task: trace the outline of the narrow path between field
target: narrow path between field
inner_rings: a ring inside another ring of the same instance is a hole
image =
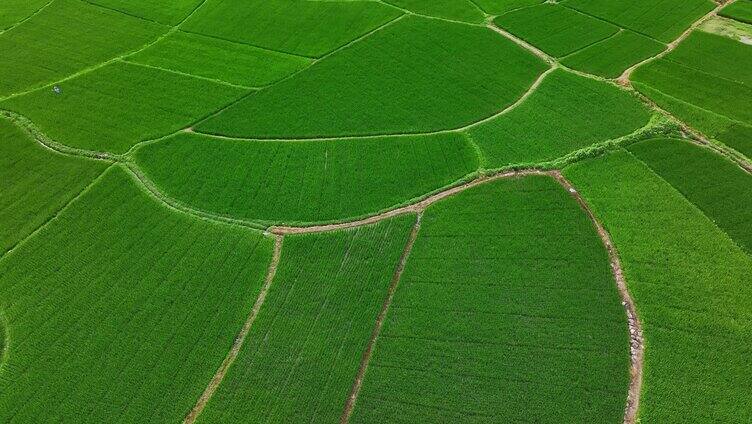
[[[392,301],[406,264],[408,258],[416,240],[420,229],[422,217],[422,213],[419,213],[395,270],[394,275],[388,288],[387,294],[374,326],[371,336],[362,357],[351,391],[346,400],[340,422],[342,424],[348,423],[358,397],[366,371],[376,343],[380,334],[385,319],[391,305]]]
[[[193,408],[188,414],[182,423],[187,424],[192,424],[203,410],[219,386],[229,369],[235,361],[252,326],[265,300],[277,270],[281,255],[283,240],[283,236],[275,236],[274,250],[263,286],[249,315],[226,357]]]
[[[725,1],[721,1],[715,8],[691,24],[689,28],[682,33],[679,37],[667,45],[666,49],[656,55],[652,56],[641,61],[625,70],[616,80],[620,85],[631,87],[631,75],[635,69],[654,60],[659,59],[671,52],[697,28],[707,20],[717,15],[718,12],[730,2]]]
[[[596,217],[594,213],[585,200],[572,184],[563,175],[559,170],[548,173],[563,186],[577,202],[592,222],[607,251],[614,278],[626,313],[630,336],[630,355],[631,361],[630,382],[624,416],[624,424],[636,424],[642,383],[644,350],[644,341],[642,329],[635,304],[629,292],[620,261],[618,253],[609,234]]]
[[[48,2],[32,13],[26,17],[20,20],[8,27],[0,31],[0,35],[1,35],[15,28],[34,17],[52,4],[55,0],[49,0]]]

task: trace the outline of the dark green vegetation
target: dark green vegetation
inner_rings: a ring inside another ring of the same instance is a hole
[[[637,32],[666,43],[673,41],[695,21],[712,10],[716,4],[710,0],[564,0],[564,5],[601,19],[611,22],[621,27]]]
[[[712,151],[680,140],[650,140],[629,147],[629,151],[646,164],[655,172],[679,191],[743,248],[752,253],[752,200],[752,176],[734,163],[716,154]]]
[[[320,57],[374,30],[399,16],[401,12],[397,9],[380,3],[367,1],[300,1],[278,0],[225,0],[208,2],[187,21],[183,28],[190,31],[279,51],[312,57]]]
[[[478,145],[483,152],[486,168],[496,168],[511,165],[532,164],[552,160],[599,142],[617,138],[633,132],[647,124],[651,114],[634,96],[607,83],[575,75],[558,69],[547,76],[537,90],[518,107],[506,114],[501,115],[470,130],[468,134]]]
[[[155,21],[169,25],[175,25],[184,19],[203,2],[200,0],[172,0],[164,2],[157,2],[149,0],[88,0],[89,2],[145,19]]]
[[[640,405],[641,423],[707,423],[716,422],[739,423],[752,421],[752,407],[748,395],[752,390],[752,364],[748,359],[752,353],[752,284],[752,259],[696,207],[646,165],[626,152],[618,152],[603,158],[583,162],[566,169],[565,173],[585,197],[610,233],[619,252],[629,287],[637,306],[646,340],[643,388]],[[675,176],[666,171],[667,178],[675,180]]]
[[[410,16],[317,63],[305,72],[246,98],[213,118],[197,126],[198,131],[232,136],[254,138],[297,138],[427,132],[466,125],[493,114],[518,99],[545,68],[545,63],[489,29]]]
[[[62,92],[57,94],[52,90],[40,90],[2,102],[0,106],[21,113],[33,121],[54,140],[77,148],[118,153],[123,153],[137,142],[165,135],[182,128],[242,95],[244,90],[188,76],[123,62],[116,62],[97,70],[59,84]],[[138,107],[134,107],[134,99],[138,99]]]
[[[493,182],[468,190],[430,207],[425,213],[421,228],[370,361],[351,423],[508,422],[536,422],[617,423],[622,417],[628,381],[628,332],[625,318],[604,247],[591,222],[571,196],[552,179],[543,176]]]
[[[137,48],[166,32],[168,28],[163,26],[85,3],[78,0],[56,0],[51,5],[23,24],[0,35],[0,51],[2,55],[0,62],[0,97],[20,92],[67,77],[87,67],[93,66]]]
[[[523,8],[503,15],[493,20],[496,25],[507,30],[551,55],[555,57],[561,57],[570,54],[614,35],[619,31],[618,27],[575,11],[557,4],[543,4],[535,7]]]
[[[452,183],[477,169],[478,163],[475,152],[462,135],[455,133],[425,136],[317,141],[260,141],[215,139],[204,136],[183,133],[169,139],[139,148],[135,155],[136,161],[150,179],[169,196],[201,209],[230,216],[276,222],[308,222],[338,220],[372,213],[404,202]]]
[[[474,4],[473,0],[434,0],[430,1],[420,0],[388,0],[390,4],[409,10],[415,13],[439,17],[446,19],[461,21],[472,23],[482,23],[485,18],[484,12],[479,7]]]
[[[281,263],[262,309],[235,363],[200,418],[199,423],[241,423],[286,422],[337,423],[341,416],[360,363],[399,260],[415,217],[410,216],[397,218],[371,226],[341,232],[304,236],[290,236],[285,238]]]
[[[614,36],[599,42],[564,58],[561,63],[566,66],[581,71],[607,78],[618,78],[624,70],[646,58],[654,56],[661,52],[666,47],[662,43],[628,30],[622,30]]]
[[[106,163],[82,158],[64,156],[41,146],[8,120],[0,119],[0,192],[0,252],[0,256],[34,231],[47,221],[105,170]]]
[[[719,13],[719,15],[733,19],[738,21],[752,24],[752,0],[738,0],[733,3],[723,8]]]
[[[11,27],[28,18],[51,1],[49,0],[5,0],[0,3],[0,31]]]
[[[311,63],[310,59],[262,49],[239,43],[178,31],[161,40],[149,48],[127,59],[131,61],[239,85],[252,86],[262,86],[270,84],[303,68]]]
[[[752,108],[749,103],[752,98],[752,47],[729,38],[702,32],[695,32],[672,52],[663,58],[650,63],[636,70],[633,75],[634,85],[658,104],[689,124],[694,126],[710,137],[714,138],[747,155],[752,156]]]
[[[247,229],[200,220],[165,209],[141,191],[123,171],[116,167],[106,172],[103,178],[32,238],[0,261],[0,309],[7,319],[7,327],[15,342],[8,346],[7,362],[0,379],[0,422],[70,422],[81,423],[154,422],[180,422],[193,405],[226,354],[256,298],[271,257],[271,241]]]

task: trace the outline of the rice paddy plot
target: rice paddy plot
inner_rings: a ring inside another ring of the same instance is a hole
[[[561,63],[566,66],[580,71],[612,79],[620,76],[627,68],[659,53],[666,48],[664,44],[649,38],[628,30],[622,30],[614,36],[601,41],[562,59]]]
[[[203,3],[202,0],[172,0],[168,2],[156,2],[148,0],[86,0],[92,3],[138,17],[169,25],[176,25]]]
[[[478,144],[485,159],[484,167],[497,168],[513,165],[529,165],[553,160],[597,143],[627,135],[648,124],[651,114],[633,95],[608,83],[583,77],[561,70],[556,70],[546,77],[536,91],[515,109],[469,130],[467,135]]]
[[[181,421],[202,392],[230,348],[258,294],[271,258],[272,241],[248,229],[196,219],[164,208],[138,188],[125,172],[114,166],[100,180],[41,231],[0,261],[0,308],[6,319],[6,328],[12,336],[0,384],[0,422],[144,423]]]
[[[748,252],[752,252],[752,176],[734,163],[708,149],[680,140],[649,140],[630,146],[628,150],[674,187],[724,231],[738,244]]]
[[[752,391],[752,364],[748,359],[752,353],[752,280],[752,259],[696,207],[650,168],[627,152],[620,151],[601,158],[581,162],[565,169],[565,173],[587,200],[610,234],[620,255],[626,279],[640,315],[646,345],[640,411],[641,422],[684,423],[690,416],[693,423],[752,422],[752,406],[747,395]]]
[[[197,131],[238,137],[257,138],[308,138],[429,132],[466,125],[491,115],[518,100],[547,66],[543,61],[487,28],[412,16],[408,16],[360,41],[317,63],[306,71],[246,98],[196,127]]]
[[[722,9],[719,13],[719,15],[739,21],[747,23],[752,24],[752,0],[737,0]]]
[[[400,10],[378,2],[350,1],[302,1],[276,0],[226,0],[208,2],[189,19],[182,28],[189,31],[288,53],[311,57],[320,57],[358,38],[371,32],[402,14]]]
[[[632,80],[636,88],[652,99],[658,104],[689,124],[695,126],[709,137],[716,138],[743,153],[752,154],[752,139],[740,135],[749,134],[752,123],[752,109],[750,101],[752,97],[752,47],[726,37],[703,32],[695,32],[667,56],[639,68],[632,74]]]
[[[217,139],[199,135],[181,133],[171,138],[139,148],[135,154],[136,162],[161,191],[174,198],[203,210],[236,217],[278,223],[293,223],[331,221],[376,213],[456,182],[477,169],[478,161],[474,150],[463,136],[455,133],[427,136],[311,141],[261,141]]]
[[[88,159],[65,156],[52,151],[41,146],[15,125],[6,119],[0,119],[0,198],[0,257],[46,222],[67,203],[77,195],[100,174],[104,171],[107,163]]]
[[[500,15],[509,11],[520,8],[537,5],[545,2],[547,0],[473,0],[484,12],[490,15]]]
[[[538,6],[524,8],[507,13],[494,19],[495,25],[508,31],[554,57],[562,57],[618,34],[619,28],[615,26],[559,5],[546,3]]]
[[[309,65],[313,60],[257,48],[248,45],[195,34],[177,31],[145,50],[126,59],[130,61],[239,85],[255,87],[271,84]]]
[[[572,197],[550,177],[538,176],[511,180],[500,180],[469,189],[429,207],[424,213],[421,227],[377,342],[350,422],[354,424],[440,422],[467,423],[490,422],[522,422],[559,423],[563,422],[612,423],[621,421],[629,379],[628,328],[604,247],[589,219]]]
[[[484,12],[476,6],[472,0],[434,0],[430,1],[420,0],[389,0],[388,3],[398,7],[403,8],[415,13],[447,19],[479,24],[485,20]]]
[[[678,37],[697,20],[712,10],[716,5],[712,0],[634,0],[630,1],[616,0],[564,0],[562,4],[582,12],[607,21],[666,43],[671,42]]]
[[[37,15],[10,31],[0,34],[0,49],[3,53],[3,59],[0,63],[0,96],[5,96],[47,84],[72,75],[84,69],[106,61],[135,49],[155,39],[169,29],[167,27],[75,0],[56,0]]]
[[[328,423],[338,422],[356,377],[360,362],[369,340],[415,218],[407,216],[392,219],[375,225],[331,233],[285,237],[280,264],[264,304],[234,364],[199,419],[198,423],[246,423],[291,422]]]
[[[11,27],[27,19],[50,2],[52,0],[4,0],[0,5],[0,31]]]
[[[60,93],[50,90],[40,90],[2,102],[0,106],[20,113],[35,122],[48,136],[56,141],[76,148],[117,153],[123,153],[139,141],[166,135],[190,124],[244,94],[246,90],[192,77],[125,62],[116,62],[102,68],[59,84]]]

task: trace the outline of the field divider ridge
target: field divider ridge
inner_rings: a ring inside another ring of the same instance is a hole
[[[52,4],[56,0],[50,0],[42,6],[26,17],[16,22],[10,26],[0,31],[0,35],[1,35],[15,28],[36,16],[37,15]]]
[[[587,202],[571,182],[558,170],[549,173],[576,201],[591,221],[608,253],[610,264],[619,294],[626,313],[630,339],[630,382],[624,414],[624,424],[636,424],[637,420],[643,376],[644,350],[645,346],[642,328],[637,312],[636,306],[628,288],[617,250],[608,232],[597,218]]]
[[[420,230],[422,219],[422,212],[417,214],[416,221],[412,229],[396,267],[381,309],[378,315],[371,335],[362,356],[360,364],[351,389],[345,403],[340,421],[341,424],[347,424],[353,412],[372,354],[381,332],[382,328],[403,273],[408,259]]]
[[[616,79],[617,83],[624,86],[631,86],[631,75],[637,68],[654,60],[664,57],[672,51],[697,28],[709,19],[718,15],[716,14],[728,4],[725,0],[720,2],[719,2],[715,8],[694,22],[677,38],[666,45],[666,49],[656,55],[649,57],[626,69],[621,76]]]
[[[266,298],[276,273],[280,261],[284,236],[278,235],[274,237],[274,248],[265,279],[264,284],[250,312],[239,333],[236,337],[230,350],[206,388],[197,401],[195,405],[184,419],[183,424],[193,424],[201,413],[220,385],[229,369],[235,361]]]
[[[152,40],[134,49],[129,50],[119,55],[102,62],[92,65],[57,80],[39,85],[26,90],[14,93],[0,98],[0,102],[47,88],[92,72],[111,64],[141,52],[152,46],[178,31],[181,25],[194,15],[200,8],[206,4],[207,0],[201,0],[201,2],[180,22],[173,26],[162,24],[157,24],[165,27],[166,31]],[[127,16],[131,16],[130,15],[122,13]],[[89,4],[87,1],[83,3]]]
[[[10,254],[20,246],[24,244],[45,228],[46,226],[52,222],[72,204],[74,203],[93,187],[107,172],[111,168],[116,165],[113,163],[107,167],[78,193],[63,205],[53,214],[39,226],[5,252],[0,255],[0,261]]]

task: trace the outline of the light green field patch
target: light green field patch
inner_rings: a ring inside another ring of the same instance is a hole
[[[17,244],[46,222],[99,175],[104,171],[106,164],[100,161],[64,156],[41,146],[8,120],[0,118],[0,197],[0,257]]]
[[[415,218],[407,216],[352,230],[302,236],[285,236],[279,268],[264,304],[235,363],[198,421],[202,424],[280,422],[335,423],[339,421],[362,358]]]
[[[52,1],[50,0],[5,0],[0,3],[0,30],[8,28],[26,19],[42,8]]]
[[[173,25],[177,24],[184,19],[199,6],[204,2],[201,0],[173,0],[161,2],[157,2],[150,0],[88,0],[92,3],[113,9],[128,14],[169,25]]]
[[[388,3],[411,11],[419,14],[472,23],[482,23],[485,18],[483,11],[470,0],[389,0]]]
[[[182,28],[186,30],[284,52],[312,57],[319,57],[372,31],[401,15],[402,11],[377,2],[367,1],[300,1],[278,0],[225,0],[209,2],[192,16]]]
[[[16,111],[32,120],[51,138],[58,142],[74,147],[91,150],[123,153],[137,142],[168,134],[184,127],[244,94],[245,90],[187,76],[124,62],[117,62],[60,84],[61,93],[50,90],[40,90],[2,102],[0,106]]]
[[[625,314],[620,302],[606,252],[589,219],[571,196],[551,178],[541,176],[492,182],[465,191],[429,207],[424,214],[421,227],[369,363],[351,423],[476,423],[480,422],[593,423],[621,422],[629,377],[628,333]]]
[[[610,234],[619,253],[629,289],[637,306],[645,340],[645,359],[639,418],[643,423],[684,423],[690,418],[692,423],[752,422],[752,406],[747,395],[752,391],[752,363],[748,359],[752,353],[752,259],[709,219],[675,189],[643,163],[628,153],[621,151],[599,159],[582,162],[565,169],[565,173],[585,198]]]
[[[397,134],[427,132],[464,126],[493,114],[520,98],[546,66],[543,61],[487,28],[410,16],[317,63],[304,72],[247,98],[197,126],[197,131],[231,136],[253,138],[305,138]]]
[[[695,32],[667,56],[639,68],[632,74],[632,80],[636,88],[651,98],[659,105],[689,124],[695,126],[709,136],[715,138],[748,155],[752,154],[752,138],[748,137],[752,130],[752,111],[749,100],[752,96],[752,45],[747,45],[722,36],[700,31]]]
[[[547,76],[534,93],[515,109],[469,130],[468,134],[479,146],[485,157],[485,168],[497,168],[512,165],[528,165],[552,160],[599,142],[617,138],[629,134],[646,125],[650,119],[650,112],[634,96],[607,83],[583,77],[558,69]]]
[[[566,66],[577,70],[607,78],[617,78],[628,68],[645,59],[656,55],[667,47],[662,43],[628,30],[624,30],[613,36],[564,58],[561,63]]]
[[[521,38],[554,57],[562,57],[584,48],[614,35],[619,31],[618,27],[604,22],[556,4],[544,4],[537,6],[524,8],[505,14],[494,19],[494,24]]]
[[[135,154],[136,161],[150,179],[167,195],[200,209],[234,217],[279,223],[314,222],[337,220],[376,213],[438,189],[457,181],[478,168],[475,152],[461,134],[447,134],[428,136],[295,142],[291,141],[260,141],[215,139],[194,134],[180,134],[172,138],[142,147]]]
[[[57,0],[37,15],[13,30],[0,34],[0,51],[3,57],[0,63],[0,97],[20,92],[67,77],[88,67],[101,63],[144,45],[167,31],[166,27],[75,0]]]
[[[632,0],[628,1],[620,0],[563,0],[564,5],[613,23],[619,26],[651,37],[665,43],[669,43],[681,35],[694,22],[712,10],[716,5],[713,1],[707,0]]]
[[[707,20],[699,27],[699,30],[706,32],[724,36],[746,44],[752,44],[752,25],[746,23],[719,17],[715,17]]]
[[[679,191],[738,244],[748,252],[752,254],[752,187],[752,175],[742,169],[736,164],[708,149],[680,140],[650,140],[630,146],[628,150]]]
[[[127,60],[140,63],[239,85],[255,87],[271,84],[309,65],[313,60],[253,47],[245,44],[232,42],[200,35],[178,31],[163,39],[146,50],[128,58]]]
[[[199,397],[227,353],[255,301],[271,259],[272,241],[248,229],[201,220],[169,210],[145,194],[121,168],[114,168],[31,239],[0,261],[0,310],[4,311],[16,342],[9,346],[8,362],[0,381],[0,422],[147,423],[180,422]]]

